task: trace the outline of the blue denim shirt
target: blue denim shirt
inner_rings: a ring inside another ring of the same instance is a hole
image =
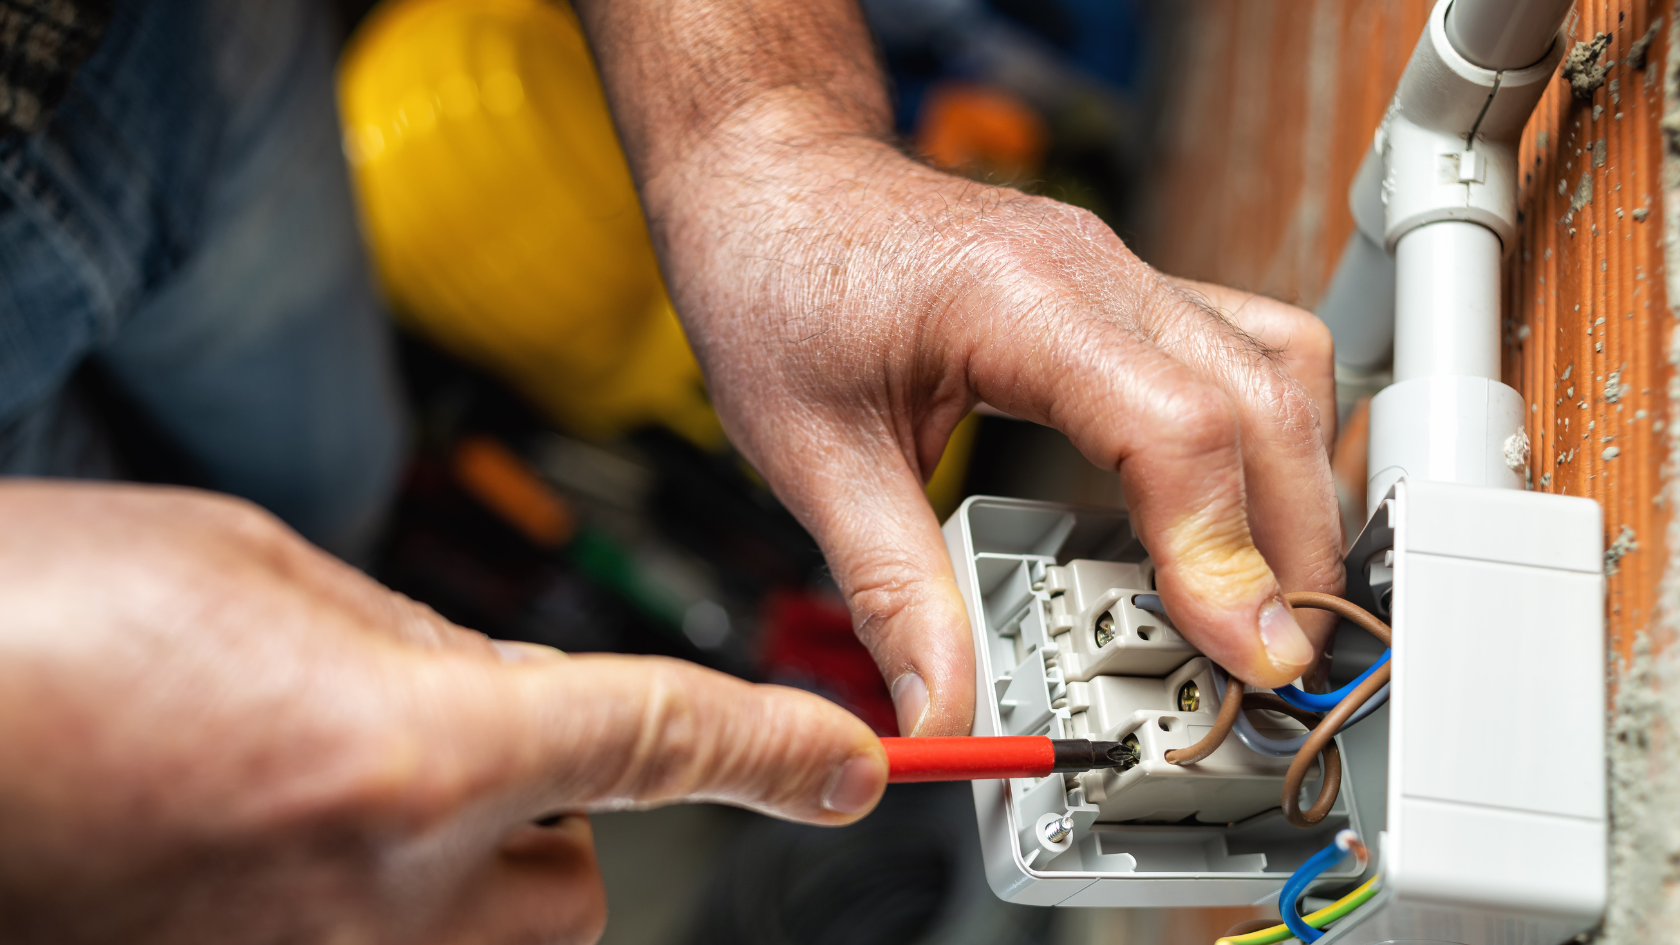
[[[99,419],[68,384],[81,366],[91,365],[201,472],[201,483],[253,499],[279,514],[313,540],[347,553],[366,543],[393,488],[402,452],[402,425],[386,326],[363,259],[334,110],[332,71],[336,46],[328,12],[312,0],[134,0],[116,3],[106,34],[43,129],[0,139],[0,472],[43,475],[101,473],[65,457],[97,454]]]
[[[0,134],[38,131],[62,97],[79,66],[95,48],[109,19],[111,0],[0,0]]]

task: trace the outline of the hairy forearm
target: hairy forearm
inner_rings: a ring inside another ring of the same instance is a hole
[[[580,0],[575,5],[594,49],[619,132],[651,217],[657,220],[673,209],[668,204],[720,175],[747,173],[755,156],[847,137],[883,140],[891,133],[891,112],[881,71],[860,10],[853,0]]]
[[[1023,196],[949,177],[908,158],[891,141],[891,109],[870,36],[855,0],[579,0],[578,11],[589,35],[673,298],[731,435],[756,463],[792,445],[738,423],[735,406],[766,401],[766,384],[779,388],[804,386],[784,373],[797,368],[788,353],[811,346],[829,352],[819,373],[841,370],[845,355],[882,328],[869,313],[896,308],[925,310],[934,303],[930,285],[950,290],[961,280],[929,279],[934,271],[947,271],[985,205]],[[966,390],[953,396],[952,412],[967,411]],[[796,508],[801,504],[783,481],[777,487]],[[917,450],[906,430],[903,447]]]

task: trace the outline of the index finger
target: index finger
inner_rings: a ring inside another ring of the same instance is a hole
[[[1339,594],[1343,586],[1340,516],[1325,449],[1324,427],[1334,423],[1333,345],[1324,324],[1308,312],[1270,300],[1258,300],[1231,292],[1203,293],[1205,287],[1167,281],[1168,293],[1182,301],[1154,326],[1159,343],[1229,395],[1239,417],[1249,521],[1254,543],[1266,558],[1285,590]],[[1321,643],[1336,621],[1326,613],[1309,611],[1302,621],[1312,639]],[[1215,297],[1230,301],[1234,295],[1251,313],[1245,324],[1235,324],[1234,314],[1211,303]],[[1263,339],[1248,331],[1249,324],[1267,333]]]
[[[1244,413],[1226,388],[1174,356],[1151,337],[1156,325],[1184,300],[1165,292],[1157,274],[1128,254],[1109,233],[1114,253],[1100,261],[1111,270],[1120,262],[1103,310],[1092,311],[1087,297],[1056,293],[1038,308],[1030,325],[995,307],[972,324],[968,347],[970,379],[983,400],[1012,414],[1062,429],[1093,464],[1120,472],[1135,527],[1156,565],[1158,588],[1177,625],[1192,643],[1244,681],[1269,687],[1285,684],[1303,673],[1316,659],[1316,647],[1294,619],[1275,570],[1256,546],[1250,527]],[[1324,462],[1320,446],[1315,460],[1288,453],[1285,463]],[[1097,266],[1092,260],[1070,260],[1062,265]]]

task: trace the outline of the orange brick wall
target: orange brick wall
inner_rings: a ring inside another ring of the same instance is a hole
[[[1661,190],[1664,38],[1660,35],[1649,52],[1647,69],[1634,71],[1626,61],[1629,46],[1645,32],[1659,5],[1628,1],[1578,4],[1576,32],[1585,39],[1602,30],[1615,36],[1609,52],[1618,62],[1590,105],[1578,102],[1555,80],[1530,121],[1520,153],[1526,172],[1519,199],[1524,217],[1522,244],[1507,273],[1506,381],[1521,391],[1532,409],[1529,433],[1535,448],[1537,488],[1599,499],[1605,510],[1607,548],[1627,529],[1639,548],[1622,558],[1608,582],[1611,643],[1626,657],[1636,634],[1648,627],[1666,559],[1663,538],[1669,513],[1661,506],[1668,409],[1668,337],[1672,327],[1664,284]],[[1591,177],[1593,198],[1566,227],[1562,221],[1585,173]],[[1605,389],[1618,372],[1620,393]]]
[[[1140,249],[1153,262],[1175,275],[1228,283],[1312,308],[1328,281],[1352,226],[1345,195],[1427,18],[1428,0],[1197,0],[1180,25],[1184,80],[1169,107],[1158,199]]]

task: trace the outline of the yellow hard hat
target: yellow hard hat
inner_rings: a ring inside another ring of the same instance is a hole
[[[386,0],[361,25],[340,62],[339,91],[345,143],[369,241],[398,318],[442,346],[507,378],[576,435],[604,439],[648,423],[662,423],[702,445],[719,445],[724,436],[704,392],[701,374],[667,297],[635,191],[585,39],[570,7],[541,0]]]

